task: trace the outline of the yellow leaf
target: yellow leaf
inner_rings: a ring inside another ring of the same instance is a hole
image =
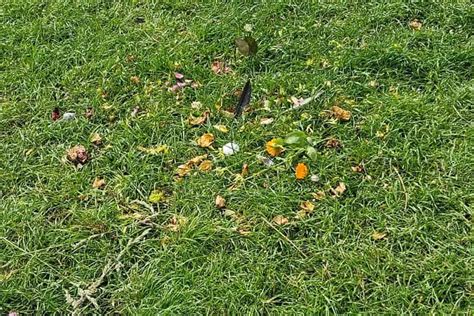
[[[308,167],[303,163],[298,163],[295,169],[295,173],[296,179],[300,180],[304,179],[308,175],[309,171]]]
[[[273,222],[278,225],[284,225],[288,223],[288,218],[285,217],[281,215],[277,215],[273,218]]]
[[[104,179],[96,177],[92,185],[93,188],[98,189],[102,189],[105,185],[106,183]]]
[[[214,125],[214,128],[219,131],[223,133],[228,133],[229,130],[228,129],[225,125]]]
[[[383,232],[379,232],[375,231],[374,233],[373,231],[372,238],[375,240],[379,240],[384,239],[387,235],[387,233]]]
[[[162,201],[164,197],[164,195],[163,191],[159,190],[153,190],[149,196],[148,201],[151,203],[158,203]]]
[[[210,146],[214,141],[214,135],[210,133],[205,133],[197,140],[197,144],[201,147],[206,148]]]
[[[94,144],[95,145],[100,145],[102,142],[102,137],[97,133],[93,133],[90,138],[90,142]]]
[[[304,201],[300,204],[300,208],[308,212],[310,212],[314,211],[315,207],[315,206],[312,202],[308,201]]]
[[[217,195],[215,200],[215,204],[216,208],[217,208],[221,209],[225,207],[226,201],[222,196],[218,195]]]
[[[137,149],[142,152],[153,155],[164,154],[168,154],[169,152],[169,146],[165,145],[157,145],[155,146],[149,147],[147,148],[142,146],[138,146]]]
[[[333,117],[341,121],[346,121],[350,120],[351,116],[351,112],[343,109],[338,106],[333,106],[331,109],[331,113]]]
[[[282,153],[284,149],[281,145],[279,145],[277,144],[277,140],[274,138],[266,143],[266,149],[267,153],[273,157],[275,157]]]
[[[314,199],[319,201],[324,199],[326,195],[324,191],[319,191],[315,193],[312,193],[312,195]]]
[[[209,156],[206,154],[203,155],[197,156],[191,159],[186,163],[189,165],[194,166],[198,165]]]
[[[201,162],[198,168],[199,168],[200,171],[209,171],[211,170],[213,165],[211,160],[205,160]]]

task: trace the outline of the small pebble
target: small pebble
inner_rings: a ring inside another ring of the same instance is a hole
[[[63,119],[63,120],[67,120],[66,121],[75,119],[75,116],[76,114],[72,112],[66,112],[65,114],[64,112]]]
[[[224,145],[222,149],[224,154],[224,155],[229,156],[227,155],[232,155],[238,152],[240,149],[239,145],[235,143],[231,142]]]

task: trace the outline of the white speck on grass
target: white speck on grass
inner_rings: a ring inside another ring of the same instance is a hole
[[[232,142],[225,144],[222,149],[224,154],[224,155],[228,156],[229,155],[233,155],[233,154],[238,152],[240,149],[239,145],[235,143]]]

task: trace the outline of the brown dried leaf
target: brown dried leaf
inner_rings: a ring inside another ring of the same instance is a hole
[[[210,133],[205,133],[197,140],[197,144],[201,147],[206,148],[210,146],[211,146],[214,141],[214,135]]]
[[[232,71],[232,70],[228,65],[227,67],[223,61],[215,60],[211,65],[211,69],[214,73],[218,75],[231,73]]]
[[[288,218],[285,217],[281,215],[277,215],[273,218],[273,222],[278,225],[284,225],[288,223],[289,222]]]
[[[192,171],[192,167],[188,164],[182,164],[177,167],[177,172],[176,172],[179,177],[183,177],[187,175]]]
[[[216,208],[221,209],[225,208],[226,201],[222,196],[218,195],[217,195],[215,200],[215,204]]]
[[[73,147],[67,151],[67,159],[72,162],[76,164],[83,164],[88,161],[89,157],[89,156],[85,148],[81,145],[78,145]]]
[[[330,190],[333,195],[337,197],[341,196],[346,190],[347,189],[346,185],[342,182],[338,182],[340,183],[334,188],[331,188]]]
[[[351,168],[353,172],[360,173],[364,173],[365,171],[365,169],[363,165],[362,164],[358,164],[360,165],[352,166]]]
[[[325,147],[330,148],[337,149],[342,147],[342,146],[341,142],[337,139],[333,138],[329,138],[325,144]]]
[[[98,177],[97,176],[93,182],[92,187],[96,189],[102,189],[104,187],[106,183],[104,179]]]
[[[193,126],[204,125],[202,124],[206,123],[210,116],[210,111],[208,110],[204,112],[203,112],[201,116],[198,117],[190,116],[190,118],[188,118],[188,123]]]
[[[350,120],[351,116],[351,112],[343,109],[336,105],[331,108],[331,115],[338,120],[342,121],[346,121]]]
[[[198,156],[197,156],[189,160],[186,164],[190,166],[195,166],[199,165],[202,161],[206,159],[209,156],[206,154]]]

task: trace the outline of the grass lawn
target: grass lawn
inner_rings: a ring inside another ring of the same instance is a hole
[[[192,0],[128,1],[47,1],[3,0],[1,6],[0,129],[0,313],[160,314],[447,313],[473,313],[474,271],[472,220],[474,198],[473,11],[471,1],[379,1],[355,3],[351,1],[196,1]],[[267,141],[283,137],[300,130],[314,142],[312,155],[289,146],[268,164]],[[224,111],[233,108],[248,77],[252,83],[252,99],[241,119],[234,119]],[[256,56],[246,57],[236,51],[234,39],[250,34],[260,46]],[[84,146],[90,157],[81,167],[65,159],[67,151],[78,144]],[[53,108],[77,114],[74,120],[51,120]],[[202,148],[196,142],[205,132],[214,134],[212,147]],[[291,109],[296,98],[309,98],[319,91],[323,94],[298,109]],[[183,74],[188,86],[171,92],[176,72]],[[233,140],[241,151],[225,157],[220,148]],[[309,175],[298,181],[294,175],[297,162],[309,167]],[[333,117],[334,105],[350,112],[350,118],[341,121]],[[193,166],[189,159],[207,154],[207,165]],[[188,122],[209,110],[198,127]],[[216,61],[225,63],[217,75],[211,68]],[[102,138],[101,145],[90,142],[96,132]],[[225,199],[225,205],[215,206],[217,195]],[[248,164],[248,174],[242,173],[243,164]]]

